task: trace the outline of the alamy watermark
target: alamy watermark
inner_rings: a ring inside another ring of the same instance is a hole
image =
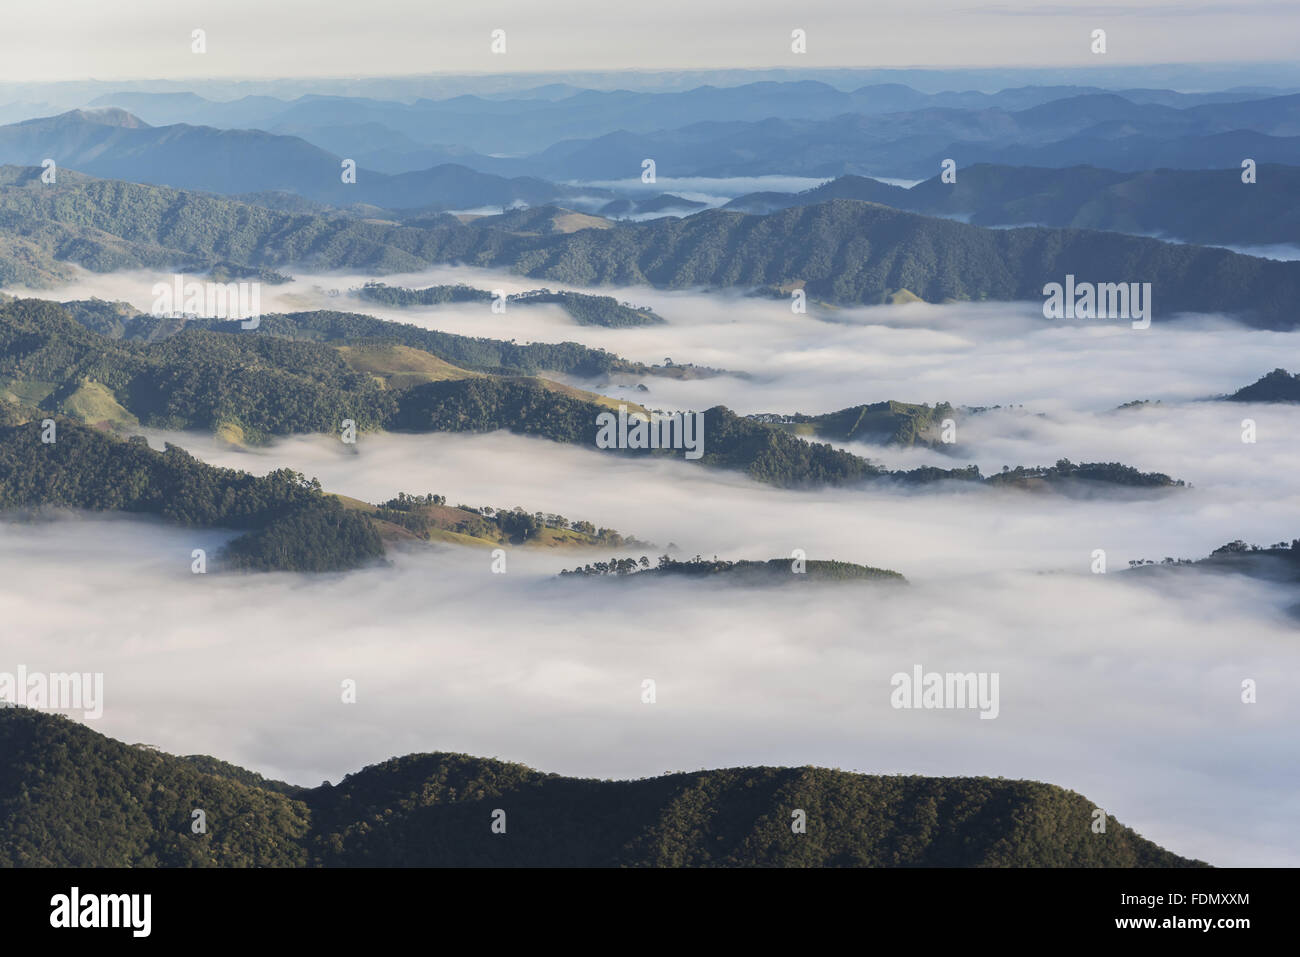
[[[1044,296],[1043,315],[1049,319],[1112,319],[1131,320],[1132,329],[1147,329],[1151,322],[1151,283],[1076,283],[1074,274],[1067,274],[1064,284],[1052,282],[1043,287]]]
[[[946,673],[924,672],[922,665],[916,663],[911,674],[902,672],[896,673],[891,678],[891,706],[896,709],[979,709],[981,719],[996,719],[999,713],[999,672]]]
[[[103,713],[103,673],[55,673],[29,672],[25,665],[19,665],[16,673],[0,672],[0,706],[19,706],[40,710],[63,711],[82,711],[85,719],[99,719]]]
[[[157,283],[152,287],[153,303],[150,313],[156,318],[198,318],[239,319],[244,329],[256,329],[260,323],[261,309],[261,283],[257,281],[243,281],[224,283],[208,281],[186,280],[183,274],[175,274],[171,283]]]
[[[78,886],[72,886],[68,894],[56,894],[50,899],[51,911],[49,922],[52,928],[61,929],[95,928],[104,929],[130,929],[134,938],[148,937],[151,932],[151,912],[152,898],[150,893],[110,894],[83,893]]]
[[[603,449],[685,449],[685,459],[698,460],[704,455],[704,412],[649,413],[629,412],[626,404],[620,404],[618,413],[604,412],[597,415],[596,422],[599,430],[596,437],[596,447]]]

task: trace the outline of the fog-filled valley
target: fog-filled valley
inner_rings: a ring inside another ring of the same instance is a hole
[[[975,462],[987,473],[1004,465],[1113,460],[1174,475],[1192,487],[1152,492],[1113,489],[1082,496],[960,486],[772,489],[733,471],[702,470],[682,461],[629,459],[513,434],[365,434],[353,447],[321,434],[240,447],[205,433],[141,429],[156,449],[171,441],[208,463],[260,474],[285,466],[320,479],[325,490],[376,503],[404,492],[444,494],[448,502],[564,513],[654,544],[609,553],[770,559],[804,553],[902,571],[907,587],[822,585],[806,590],[664,582],[568,581],[554,574],[587,559],[567,549],[510,548],[507,574],[493,574],[489,549],[417,543],[394,549],[387,565],[322,578],[292,574],[192,576],[190,550],[218,547],[224,535],[129,519],[71,518],[2,526],[8,655],[51,670],[71,655],[106,676],[105,732],[172,750],[205,750],[272,776],[305,783],[337,776],[379,754],[441,749],[493,755],[571,774],[613,777],[719,765],[813,763],[882,773],[983,774],[1046,779],[1112,804],[1146,837],[1218,864],[1296,864],[1294,706],[1284,690],[1298,677],[1294,586],[1193,571],[1146,577],[1124,569],[1132,559],[1199,558],[1231,539],[1271,543],[1300,529],[1298,406],[1208,401],[1249,383],[1296,351],[1295,333],[1249,331],[1222,317],[1189,317],[1136,332],[1124,325],[1050,324],[1025,306],[916,304],[794,315],[786,304],[714,294],[616,290],[617,297],[653,307],[667,323],[633,330],[577,326],[556,307],[494,314],[483,304],[391,309],[346,295],[360,276],[303,274],[265,294],[264,311],[341,308],[472,336],[586,343],[638,360],[720,365],[745,375],[673,380],[575,383],[664,408],[818,412],[887,399],[1001,407],[961,415],[955,450],[850,442],[843,447],[894,467]],[[943,670],[1000,672],[1002,713],[991,723],[965,711],[916,715],[889,707],[889,677],[917,662]],[[43,297],[126,300],[145,312],[155,275],[85,276]],[[454,284],[512,291],[533,288],[521,278],[461,268],[388,278],[392,285]],[[359,714],[339,718],[336,689],[346,677],[359,683]],[[1248,677],[1262,688],[1259,706],[1242,715],[1234,690]],[[637,691],[648,676],[659,686],[657,707],[645,709]],[[1242,419],[1258,422],[1258,442],[1242,443]],[[1092,574],[1093,550],[1106,550],[1108,574]]]
[[[1103,12],[923,6],[925,46],[889,11],[750,9],[619,13],[626,39],[609,64],[574,10],[432,11],[394,0],[345,17],[321,4],[301,23],[239,1],[161,42],[157,17],[73,3],[60,67],[14,72],[40,33],[26,14],[3,20],[17,51],[0,74],[0,869],[248,868],[247,900],[296,900],[270,869],[331,867],[367,875],[346,906],[364,911],[410,867],[849,867],[929,870],[915,901],[979,904],[977,892],[936,881],[963,868],[1050,869],[1069,878],[979,886],[1002,925],[1069,907],[1069,927],[1111,918],[1116,886],[1083,875],[1152,867],[1194,875],[1158,891],[1247,890],[1200,868],[1300,867],[1300,69],[1275,50],[1300,17],[1273,4],[1228,14],[1153,2]],[[286,64],[319,50],[309,71],[252,55],[268,31],[293,26]],[[420,75],[395,74],[416,35],[425,47]],[[685,34],[671,57],[652,40],[671,21]]]

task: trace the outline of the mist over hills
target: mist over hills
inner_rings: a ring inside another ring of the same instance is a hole
[[[323,269],[358,268],[377,276],[443,262],[506,268],[526,276],[580,285],[648,285],[667,290],[697,287],[766,289],[781,296],[800,286],[810,298],[845,304],[878,304],[906,293],[930,302],[957,300],[1043,301],[1044,285],[1074,275],[1079,283],[1150,282],[1156,319],[1182,312],[1225,312],[1259,328],[1292,329],[1298,320],[1294,305],[1300,295],[1300,264],[1248,257],[1223,250],[1078,229],[988,229],[846,199],[785,209],[761,217],[711,209],[689,217],[586,227],[592,217],[573,219],[561,210],[538,209],[463,222],[446,215],[419,227],[279,212],[195,193],[66,175],[58,184],[41,184],[38,170],[0,169],[0,241],[17,253],[0,270],[0,282],[44,283],[62,274],[61,259],[98,271],[136,267],[200,269],[217,261],[265,268],[304,262]]]
[[[1279,368],[1300,325],[1300,260],[1300,197],[1300,68],[1110,68],[951,72],[794,70],[389,78],[1,85],[0,165],[0,551],[7,580],[0,685],[17,664],[107,674],[112,733],[231,757],[175,757],[24,708],[0,708],[0,866],[1191,866],[1297,860],[1287,729],[1294,723],[1295,601],[1300,542],[1250,547],[1294,528],[1298,376]],[[902,714],[884,686],[917,662],[1002,679],[1002,715]],[[1047,318],[1045,290],[1066,280],[1081,285],[1149,284],[1148,316]],[[698,410],[699,458],[600,432],[613,411]],[[265,288],[250,326],[180,290],[187,278],[212,292],[245,280]],[[671,768],[722,768],[628,781],[563,777],[453,751],[517,756],[574,774],[631,777]],[[643,709],[632,692],[643,674],[660,682],[661,707]],[[339,708],[344,674],[365,686],[363,708]],[[904,778],[790,766],[804,763],[922,773]],[[403,754],[321,787],[298,786],[391,754]],[[1183,858],[1109,818],[1097,834],[1098,801]],[[194,546],[209,550],[217,575],[190,574]],[[790,831],[792,809],[808,811],[807,834]],[[190,831],[193,809],[206,810],[208,833]],[[1249,709],[1242,678],[1267,692]]]
[[[1092,833],[1094,804],[1079,794],[1041,783],[1000,779],[862,775],[817,768],[742,768],[680,773],[632,781],[600,781],[540,773],[521,765],[457,754],[414,754],[388,760],[314,789],[287,785],[208,756],[179,757],[113,740],[72,721],[19,708],[1,708],[0,713],[0,863],[9,866],[153,867],[456,866],[740,867],[889,866],[1184,867],[1206,865],[1168,852],[1109,817],[1104,834]],[[206,832],[194,835],[191,827],[195,808],[205,811]],[[806,833],[795,833],[790,825],[795,809],[806,813]],[[505,833],[492,830],[503,811]]]
[[[1129,172],[1164,166],[1183,169],[1236,168],[1247,155],[1259,163],[1300,164],[1300,94],[1271,95],[1272,91],[1191,94],[1155,89],[1106,90],[1088,86],[1034,86],[983,92],[924,94],[895,83],[844,91],[810,79],[662,92],[581,90],[556,98],[501,99],[470,95],[402,102],[358,97],[307,95],[291,101],[260,95],[220,103],[189,93],[124,92],[97,97],[87,106],[108,108],[105,115],[143,114],[113,134],[72,134],[62,128],[97,112],[84,110],[12,124],[0,133],[0,162],[31,164],[62,154],[62,164],[104,176],[229,192],[286,188],[321,201],[358,201],[397,209],[427,205],[446,195],[422,176],[391,182],[384,176],[421,173],[448,163],[510,178],[638,181],[642,158],[655,158],[661,176],[687,177],[878,175],[922,179],[932,176],[942,160],[1061,167],[1085,163]],[[340,158],[353,158],[364,171],[350,195],[333,190]],[[537,196],[540,184],[527,182],[495,204]],[[549,199],[571,195],[554,186]],[[175,164],[191,159],[192,174]],[[476,204],[465,194],[458,209]],[[248,158],[230,165],[239,151]],[[146,162],[142,149],[158,154]]]
[[[1239,168],[1243,156],[1261,163],[1300,164],[1300,140],[1296,126],[1300,96],[1275,97],[1253,103],[1249,113],[1238,112],[1236,104],[1206,104],[1181,110],[1155,103],[1136,104],[1114,94],[1092,94],[1055,101],[1023,110],[927,108],[883,115],[848,113],[828,119],[770,117],[755,121],[713,120],[648,132],[613,131],[594,138],[560,142],[526,159],[500,163],[495,170],[555,177],[601,180],[635,175],[642,157],[655,157],[660,176],[751,176],[765,174],[836,176],[848,173],[921,179],[933,175],[947,157],[962,165],[979,162],[1058,167],[1083,163],[1121,170],[1140,170],[1163,166],[1186,169]]]
[[[866,200],[925,214],[964,218],[977,225],[1039,225],[1113,230],[1204,243],[1275,244],[1300,240],[1300,165],[1300,152],[1273,153],[1258,139],[1270,134],[1242,129],[1203,134],[1214,156],[1152,138],[1161,123],[1178,138],[1190,126],[1231,126],[1238,103],[1178,109],[1092,94],[1022,111],[1026,126],[1049,130],[1077,125],[1070,112],[1133,127],[1121,136],[1103,135],[1104,151],[1091,151],[1086,140],[1072,141],[1073,160],[1063,165],[1049,147],[1005,143],[1014,136],[1001,114],[935,110],[870,118],[840,117],[837,139],[865,123],[875,137],[900,135],[915,146],[939,124],[995,138],[991,147],[957,151],[939,143],[922,182],[908,189],[849,173],[808,192],[743,194],[725,207],[756,214],[838,198]],[[341,157],[293,135],[186,125],[155,127],[120,109],[77,111],[0,127],[0,162],[32,167],[48,156],[65,169],[113,179],[230,195],[255,204],[288,211],[409,221],[444,210],[555,204],[617,217],[691,214],[707,204],[667,193],[649,197],[635,190],[643,156],[656,157],[662,176],[678,165],[673,153],[623,130],[592,141],[559,142],[514,171],[540,170],[557,180],[610,177],[628,182],[623,194],[603,187],[565,185],[529,175],[504,176],[471,168],[465,155],[428,156],[428,167],[390,174],[359,167],[354,184],[341,182]],[[1254,101],[1242,120],[1281,134],[1300,129],[1299,96]],[[960,172],[955,183],[944,183],[936,171],[941,159],[956,156]],[[762,120],[775,142],[786,139],[786,124],[814,121]],[[1253,158],[1258,166],[1256,183],[1241,182],[1241,158]],[[732,145],[746,156],[769,156],[768,147],[744,144],[743,137]],[[707,123],[686,130],[688,137],[713,134]],[[1202,156],[1205,169],[1191,169],[1187,156]],[[810,172],[823,176],[843,172],[832,165]],[[743,125],[730,120],[722,126],[734,133]],[[1112,152],[1115,144],[1126,144],[1124,156]],[[1160,121],[1139,114],[1155,110]]]
[[[363,155],[377,170],[399,172],[450,159],[460,150],[468,165],[491,170],[494,154],[536,154],[561,141],[589,139],[617,130],[644,135],[709,122],[758,123],[772,118],[832,122],[849,115],[876,116],[914,112],[921,118],[939,116],[924,111],[944,110],[950,123],[961,113],[1015,113],[1048,104],[1095,98],[1121,101],[1129,106],[1128,115],[1146,122],[1193,107],[1267,99],[1270,91],[1191,93],[1154,89],[1107,90],[1086,85],[1043,85],[1010,87],[991,94],[976,90],[924,93],[901,83],[873,84],[846,91],[821,81],[795,79],[664,91],[561,89],[545,98],[493,98],[464,94],[441,99],[418,98],[411,102],[311,94],[290,101],[257,95],[219,103],[196,95],[123,91],[99,96],[86,105],[119,107],[136,112],[153,124],[199,123],[220,127],[251,127],[301,136],[325,148]],[[1049,122],[1074,132],[1115,113],[1053,108]],[[1185,125],[1213,123],[1219,113],[1188,114]],[[363,135],[377,138],[383,147],[364,152]],[[1260,110],[1261,122],[1270,122],[1267,108]]]
[[[355,183],[342,183],[342,158],[296,137],[248,129],[221,129],[183,124],[154,127],[119,109],[100,111],[77,111],[0,128],[0,163],[35,165],[48,156],[64,167],[107,178],[230,194],[283,191],[337,206],[360,204],[386,208],[508,206],[518,202],[538,204],[580,195],[602,195],[600,190],[576,190],[527,177],[510,179],[451,165],[393,175],[358,168]]]
[[[977,226],[1037,225],[1094,229],[1158,236],[1205,244],[1300,243],[1300,167],[1269,165],[1258,166],[1256,183],[1243,184],[1239,170],[1187,170],[1162,168],[1133,173],[1087,166],[1059,168],[1011,167],[980,163],[959,169],[954,183],[945,183],[938,174],[908,189],[849,174],[802,193],[755,193],[737,197],[722,208],[760,214],[839,198],[865,200],[915,212],[963,219]]]

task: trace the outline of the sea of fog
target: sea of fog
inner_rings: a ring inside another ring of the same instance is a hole
[[[528,342],[575,341],[645,363],[691,363],[743,374],[691,380],[644,377],[573,383],[629,396],[658,408],[704,408],[721,403],[738,412],[818,413],[885,399],[976,406],[1021,404],[1034,411],[1104,411],[1136,399],[1186,401],[1234,391],[1278,366],[1300,371],[1300,335],[1252,330],[1216,315],[1155,319],[1146,331],[1121,321],[1048,321],[1035,303],[927,304],[831,309],[811,305],[805,314],[793,314],[789,302],[697,291],[660,291],[644,287],[584,289],[652,308],[667,321],[659,325],[617,329],[578,325],[558,306],[511,306],[498,315],[485,303],[399,308],[368,302],[351,293],[370,277],[341,273],[323,275],[296,273],[294,282],[260,287],[263,313],[323,308],[358,312],[458,334]],[[172,273],[125,272],[106,275],[82,273],[78,281],[53,290],[12,292],[62,300],[93,297],[125,301],[146,313],[152,307],[154,283],[172,281]],[[456,282],[511,293],[537,288],[582,289],[571,285],[466,267],[441,267],[383,278],[388,284],[415,288]],[[649,394],[634,391],[636,384],[646,384]]]
[[[506,574],[493,574],[487,550],[426,546],[395,551],[390,566],[334,576],[190,574],[192,548],[217,549],[224,535],[107,517],[0,526],[0,661],[35,669],[104,671],[106,706],[97,730],[182,753],[203,752],[306,785],[409,751],[451,750],[523,762],[545,770],[607,778],[745,764],[817,764],[871,772],[1026,777],[1071,787],[1171,851],[1223,865],[1300,865],[1296,680],[1300,677],[1300,630],[1285,611],[1295,592],[1232,575],[1137,578],[1122,570],[1132,558],[1198,557],[1235,537],[1265,543],[1300,536],[1300,409],[1197,401],[1238,388],[1278,365],[1297,369],[1295,335],[1248,331],[1219,317],[1194,317],[1137,331],[1120,324],[1047,324],[1031,305],[898,306],[795,315],[784,304],[694,292],[615,291],[664,315],[666,325],[622,331],[576,326],[557,308],[380,310],[327,293],[362,283],[360,276],[302,276],[286,287],[264,287],[264,309],[351,308],[447,331],[527,341],[576,340],[649,362],[697,362],[748,374],[678,382],[649,376],[637,399],[659,407],[821,412],[884,398],[1005,407],[960,419],[956,455],[854,444],[853,450],[896,467],[977,462],[981,467],[1111,459],[1172,474],[1193,486],[1163,494],[1085,499],[954,486],[788,491],[676,460],[639,460],[512,435],[364,435],[353,449],[328,436],[300,436],[247,452],[198,434],[148,433],[154,445],[173,440],[206,461],[260,473],[286,465],[320,478],[327,489],[377,502],[401,491],[440,493],[454,502],[563,513],[654,542],[632,553],[764,558],[805,553],[898,569],[908,587],[811,586],[763,591],[680,582],[648,583],[555,579],[555,571],[609,554],[511,549]],[[919,664],[927,670],[999,673],[1001,713],[893,710],[889,677]],[[94,276],[43,296],[126,299],[147,310],[155,275]],[[445,268],[387,280],[404,286],[456,281],[516,291],[544,284],[496,273]],[[340,703],[342,680],[358,681],[358,703]],[[1258,682],[1258,703],[1240,703],[1241,681]],[[657,681],[657,703],[641,704],[642,679]],[[1108,574],[1091,574],[1092,552],[1106,550]],[[1255,419],[1258,441],[1241,442],[1242,419]],[[632,382],[580,383],[616,395]],[[1132,398],[1154,404],[1114,412]]]
[[[561,556],[511,552],[506,574],[492,574],[488,552],[447,547],[397,552],[390,567],[329,576],[190,574],[190,549],[214,545],[213,536],[140,522],[94,519],[3,529],[0,660],[42,671],[79,670],[104,673],[104,714],[90,725],[120,739],[183,753],[208,753],[289,781],[313,785],[398,754],[439,749],[514,760],[551,771],[605,778],[738,765],[820,765],[867,772],[1005,776],[1049,781],[1082,793],[1140,833],[1180,853],[1223,865],[1300,864],[1294,687],[1300,675],[1295,626],[1280,618],[1275,587],[1247,580],[1188,577],[1154,587],[1122,576],[1000,570],[991,560],[944,578],[920,578],[907,587],[812,586],[767,591],[693,583],[554,579]],[[998,673],[999,717],[985,721],[973,710],[894,710],[889,678],[918,664],[929,670]],[[1258,682],[1258,704],[1239,703],[1244,678]],[[356,704],[342,704],[340,688],[350,678],[358,687]],[[640,701],[645,678],[656,681],[655,704]]]

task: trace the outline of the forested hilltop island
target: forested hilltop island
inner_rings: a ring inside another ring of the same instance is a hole
[[[504,307],[557,304],[580,325],[596,325],[612,328],[652,325],[665,321],[650,308],[622,302],[611,296],[599,296],[568,291],[553,292],[544,288],[506,295],[500,301]],[[368,282],[356,293],[364,300],[395,306],[425,306],[467,302],[490,303],[498,299],[492,292],[464,285],[444,285],[415,289],[389,286],[379,282]]]
[[[1300,403],[1300,373],[1292,375],[1285,369],[1277,368],[1250,385],[1244,387],[1224,398],[1228,401],[1272,403]]]
[[[124,332],[128,327],[112,309],[73,303],[71,310],[41,299],[0,302],[0,399],[43,413],[59,413],[93,425],[128,431],[140,427],[207,431],[235,443],[264,443],[277,436],[308,433],[336,434],[349,419],[359,432],[488,432],[500,430],[598,449],[599,416],[621,406],[616,400],[546,378],[541,373],[554,363],[570,371],[613,363],[615,357],[571,343],[521,345],[442,334],[353,314],[318,312],[264,317],[256,330],[244,330],[238,321],[141,319],[131,326],[138,338],[115,338],[95,328]],[[1143,473],[1114,462],[1018,469],[1012,476],[982,476],[977,466],[891,470],[828,443],[810,442],[784,428],[716,406],[705,411],[701,465],[741,471],[756,481],[784,488],[847,486],[877,480],[913,486],[948,481],[1070,490],[1082,484],[1164,488],[1182,484],[1161,473]],[[671,456],[671,449],[607,449],[601,454]],[[629,413],[646,414],[644,407],[626,402]]]
[[[841,561],[803,559],[735,560],[705,559],[698,555],[687,561],[676,560],[667,555],[661,555],[652,568],[648,556],[617,558],[562,570],[560,577],[612,577],[622,579],[635,577],[638,581],[661,580],[673,578],[721,580],[748,585],[767,586],[809,582],[840,582],[885,581],[903,584],[907,579],[895,571]]]
[[[1166,556],[1159,560],[1149,559],[1130,560],[1128,574],[1135,574],[1158,583],[1162,576],[1195,573],[1242,575],[1246,577],[1287,586],[1285,612],[1292,621],[1300,623],[1300,539],[1283,540],[1266,546],[1251,544],[1239,539],[1216,547],[1209,555],[1198,559],[1191,559]]]
[[[1159,847],[1109,816],[1104,833],[1093,833],[1094,803],[1078,793],[1036,782],[1004,779],[866,775],[818,768],[751,767],[675,773],[640,780],[604,781],[549,775],[515,764],[443,752],[396,757],[312,789],[286,784],[207,756],[180,757],[114,740],[66,718],[24,708],[0,707],[0,865],[15,867],[297,867],[375,866],[814,867],[1205,867]],[[204,809],[207,832],[193,834],[192,809]],[[803,811],[804,833],[791,827],[796,811]],[[506,834],[491,828],[505,814]]]

